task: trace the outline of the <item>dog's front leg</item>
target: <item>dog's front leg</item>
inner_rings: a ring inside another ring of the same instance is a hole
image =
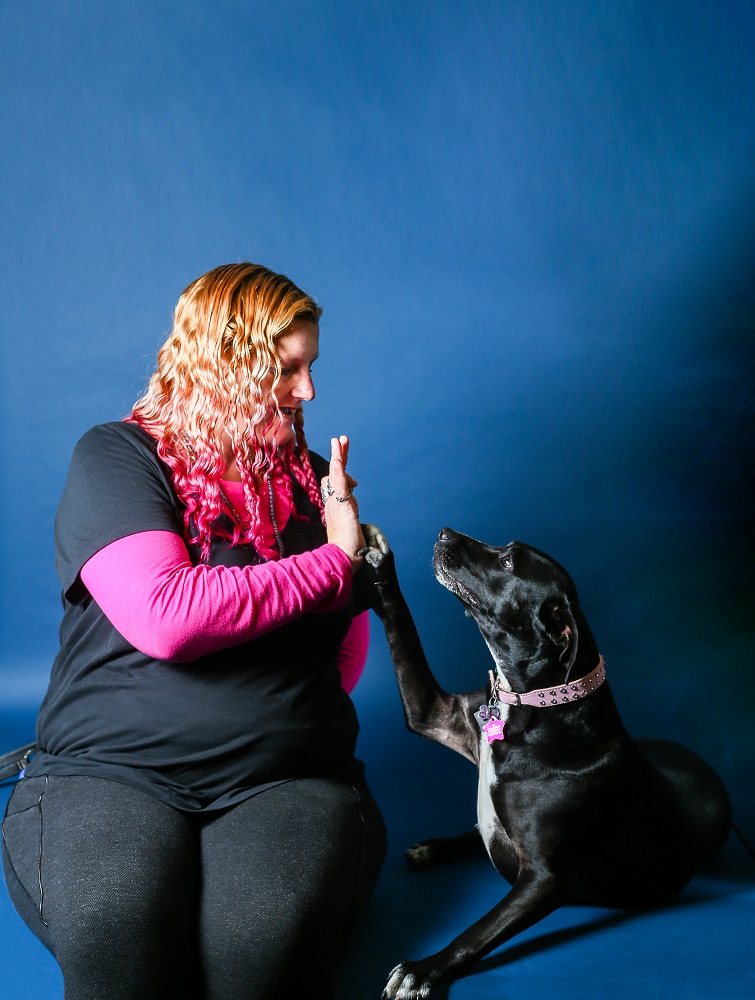
[[[484,916],[440,951],[422,960],[403,962],[393,970],[383,993],[383,1000],[424,1000],[435,986],[453,981],[468,972],[480,959],[503,943],[534,924],[562,905],[563,901],[557,882],[553,877],[522,873],[505,898]]]
[[[377,597],[374,608],[383,623],[404,709],[407,726],[412,731],[447,746],[474,761],[473,753],[468,744],[467,733],[459,723],[464,714],[458,710],[459,696],[449,694],[443,691],[430,670],[413,618],[399,586],[393,555],[383,534],[374,525],[361,525],[368,547],[364,555],[374,574]]]

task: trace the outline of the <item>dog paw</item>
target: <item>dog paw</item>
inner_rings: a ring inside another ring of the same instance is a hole
[[[372,608],[384,622],[395,601],[396,595],[400,593],[393,554],[383,533],[373,524],[362,524],[361,528],[367,545],[358,553],[364,557],[367,570],[373,582]]]
[[[442,976],[433,973],[430,960],[426,959],[418,962],[404,962],[395,967],[391,973],[387,984],[382,995],[382,1000],[423,1000],[430,997],[432,989],[442,981]]]
[[[426,842],[422,842],[409,847],[405,852],[405,857],[410,866],[417,869],[433,867],[437,862],[432,844]]]
[[[378,571],[392,561],[392,553],[386,538],[377,526],[368,523],[360,525],[366,542],[366,550],[362,550],[366,561],[374,570]]]

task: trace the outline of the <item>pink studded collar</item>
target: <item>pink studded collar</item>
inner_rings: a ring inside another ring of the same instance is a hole
[[[492,670],[490,671],[491,685],[491,699],[510,705],[523,705],[533,707],[551,707],[584,698],[599,688],[605,680],[606,674],[603,659],[600,655],[597,667],[587,675],[577,680],[553,687],[538,689],[522,694],[506,690],[502,685],[500,678],[496,678]]]
[[[489,742],[505,739],[506,719],[502,719],[499,705],[526,706],[540,708],[554,707],[583,699],[595,691],[604,683],[606,675],[603,659],[600,655],[597,667],[587,675],[577,680],[549,688],[543,688],[520,694],[508,690],[504,687],[500,678],[495,676],[493,670],[489,671],[491,683],[491,695],[488,704],[480,706],[475,718],[480,728],[485,734]]]

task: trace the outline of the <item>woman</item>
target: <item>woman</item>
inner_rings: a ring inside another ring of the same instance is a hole
[[[306,448],[301,406],[315,397],[310,370],[318,354],[319,306],[285,277],[246,263],[218,267],[189,284],[177,304],[172,332],[159,352],[157,370],[127,421],[94,427],[77,445],[56,519],[56,565],[64,589],[61,646],[37,723],[38,751],[13,793],[3,826],[4,865],[11,898],[25,921],[55,955],[63,971],[66,1000],[132,1000],[328,997],[343,943],[373,888],[386,850],[382,820],[354,755],[358,725],[349,694],[365,660],[370,581],[359,554],[364,545],[347,465],[348,439],[332,439],[330,465]]]

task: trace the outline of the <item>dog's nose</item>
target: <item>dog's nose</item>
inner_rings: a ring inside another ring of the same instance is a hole
[[[451,528],[443,527],[439,533],[438,540],[442,541],[449,540],[453,537],[453,532]]]

